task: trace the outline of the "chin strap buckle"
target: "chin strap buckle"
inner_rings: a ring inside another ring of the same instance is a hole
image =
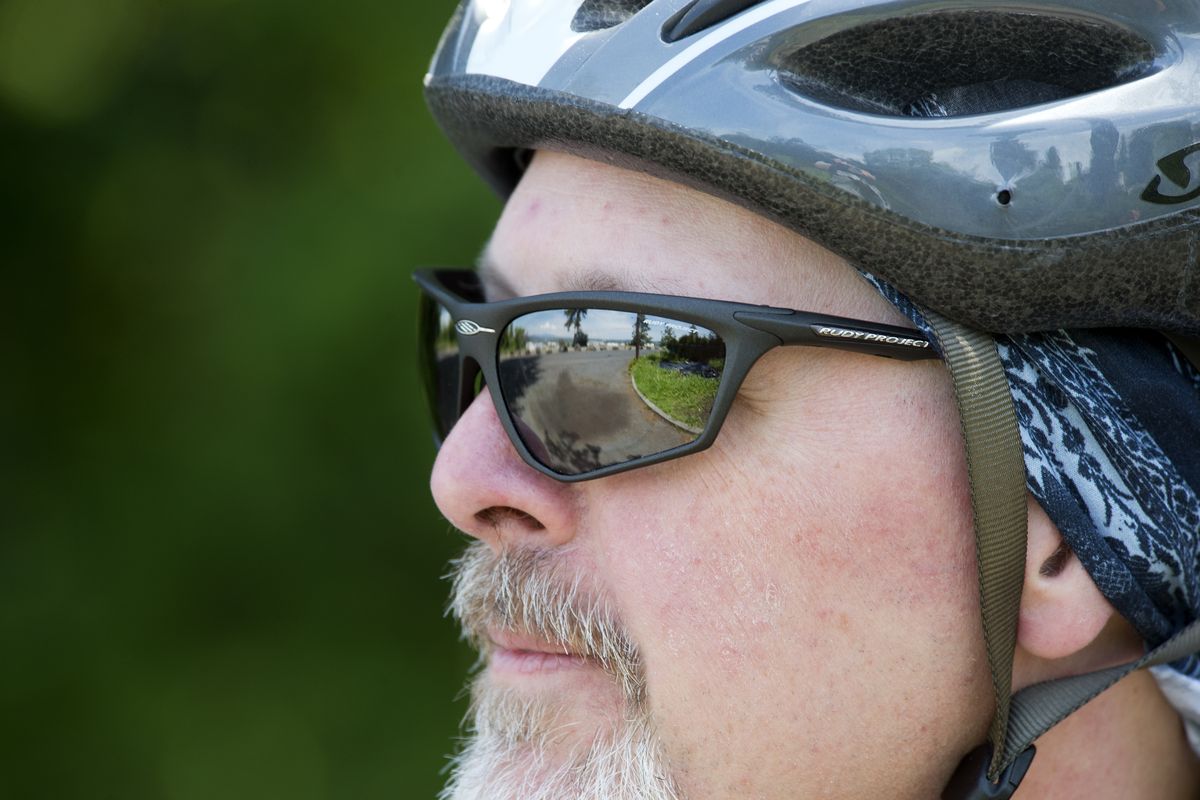
[[[1031,745],[1000,773],[996,782],[989,780],[988,769],[992,759],[993,750],[990,743],[986,743],[973,750],[962,760],[942,794],[942,800],[1007,800],[1013,796],[1025,775],[1036,753],[1035,747]]]

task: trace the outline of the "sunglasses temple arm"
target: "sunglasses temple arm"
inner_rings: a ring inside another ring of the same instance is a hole
[[[923,334],[916,330],[877,323],[830,316],[823,316],[799,312],[761,311],[735,311],[734,318],[745,325],[776,336],[782,345],[829,347],[867,354],[904,360],[936,359],[940,357]]]

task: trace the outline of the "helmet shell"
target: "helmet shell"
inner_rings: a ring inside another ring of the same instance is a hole
[[[694,5],[688,0],[467,0],[456,10],[426,77],[426,97],[437,121],[470,164],[502,195],[512,191],[530,150],[552,148],[645,171],[727,198],[790,227],[901,289],[917,302],[974,327],[997,333],[1067,327],[1138,326],[1200,334],[1200,4],[1178,0],[1028,1],[1010,9],[970,2],[866,2],[851,0],[769,0],[735,3],[733,14],[671,42],[670,31]],[[986,97],[988,111],[952,108],[962,86]],[[947,116],[913,117],[913,108],[931,103]]]

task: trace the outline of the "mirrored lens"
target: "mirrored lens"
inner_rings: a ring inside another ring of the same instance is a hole
[[[428,402],[434,418],[435,430],[440,440],[444,439],[458,417],[459,346],[452,318],[448,310],[431,298],[423,296],[419,318],[419,335],[420,347],[419,362]]]
[[[696,441],[707,424],[724,368],[725,344],[713,331],[684,321],[633,312],[591,308],[545,310],[516,318],[502,333],[498,367],[502,393],[518,432],[530,452],[547,467],[563,474],[579,474],[655,454]]]

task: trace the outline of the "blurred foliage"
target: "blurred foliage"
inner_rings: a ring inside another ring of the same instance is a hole
[[[7,285],[0,297],[0,709],[0,798],[204,800],[433,797],[465,707],[458,693],[472,658],[443,614],[445,564],[461,544],[429,500],[427,478],[433,450],[413,366],[413,265],[471,262],[500,206],[441,138],[422,105],[420,79],[453,3],[184,0],[3,0],[0,4],[0,257]]]

